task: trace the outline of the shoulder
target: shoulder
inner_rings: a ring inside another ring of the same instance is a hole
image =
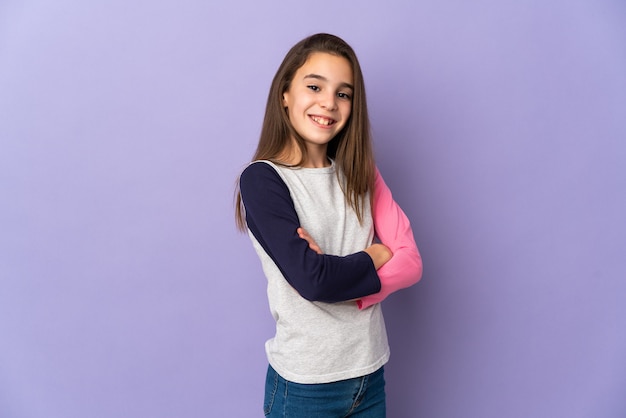
[[[271,162],[267,161],[254,161],[247,166],[240,175],[240,185],[243,186],[250,184],[255,184],[257,185],[269,181],[273,182],[281,180],[280,176]]]
[[[268,161],[254,161],[247,166],[240,175],[239,184],[242,197],[254,195],[264,196],[270,191],[289,194],[288,189],[284,181],[278,171],[272,163]]]
[[[375,192],[378,189],[383,188],[387,188],[387,186],[379,169],[377,166],[374,166],[374,188]]]
[[[275,169],[273,164],[269,161],[261,160],[251,162],[242,172],[241,175],[242,178],[261,174],[262,175],[267,175],[271,173],[276,173],[276,169]]]

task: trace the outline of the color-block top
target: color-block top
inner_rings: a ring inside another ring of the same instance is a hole
[[[269,363],[286,379],[299,383],[325,383],[365,375],[381,367],[390,357],[382,312],[378,302],[393,291],[411,284],[406,279],[390,280],[381,287],[381,281],[369,256],[361,250],[371,245],[374,235],[374,222],[366,204],[364,222],[360,224],[353,210],[346,202],[334,165],[326,168],[290,168],[264,161],[253,163],[245,169],[240,178],[240,186],[250,236],[268,281],[268,296],[271,313],[276,321],[276,335],[265,344]],[[303,226],[317,242],[325,254],[320,255],[309,249],[308,243],[297,235],[296,228]],[[421,272],[421,263],[406,219],[406,223],[419,263],[419,273],[413,282],[417,281]],[[397,237],[403,230],[401,223],[395,222],[395,232],[387,235]],[[403,245],[399,245],[397,269],[402,263],[402,253],[407,253]],[[377,173],[377,184],[385,184]],[[351,300],[361,298],[360,305]],[[394,213],[404,215],[401,210]]]

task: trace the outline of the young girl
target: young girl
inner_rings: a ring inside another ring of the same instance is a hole
[[[270,417],[385,417],[384,366],[390,355],[380,302],[392,292],[416,283],[421,278],[422,264],[408,219],[395,202],[374,163],[363,79],[359,63],[353,49],[337,36],[319,33],[302,40],[289,51],[274,77],[270,90],[260,140],[252,163],[241,173],[237,198],[237,222],[242,231],[247,229],[268,281],[269,306],[276,323],[276,335],[265,344],[269,365],[266,380],[264,411]]]

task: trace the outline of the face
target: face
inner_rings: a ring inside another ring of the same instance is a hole
[[[295,130],[305,141],[308,150],[312,151],[316,148],[326,149],[328,143],[346,125],[351,113],[353,90],[353,75],[349,61],[343,57],[325,53],[317,52],[310,55],[307,60],[296,72],[288,90],[283,95],[283,104],[287,109],[289,119]]]

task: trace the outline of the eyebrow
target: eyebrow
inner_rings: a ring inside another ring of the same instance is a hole
[[[328,82],[328,79],[325,77],[321,75],[315,74],[309,74],[305,76],[304,79],[311,78],[323,81]],[[346,87],[352,89],[350,90],[354,90],[354,89],[353,85],[350,84],[345,82],[341,82],[343,83],[340,83],[340,87]]]

